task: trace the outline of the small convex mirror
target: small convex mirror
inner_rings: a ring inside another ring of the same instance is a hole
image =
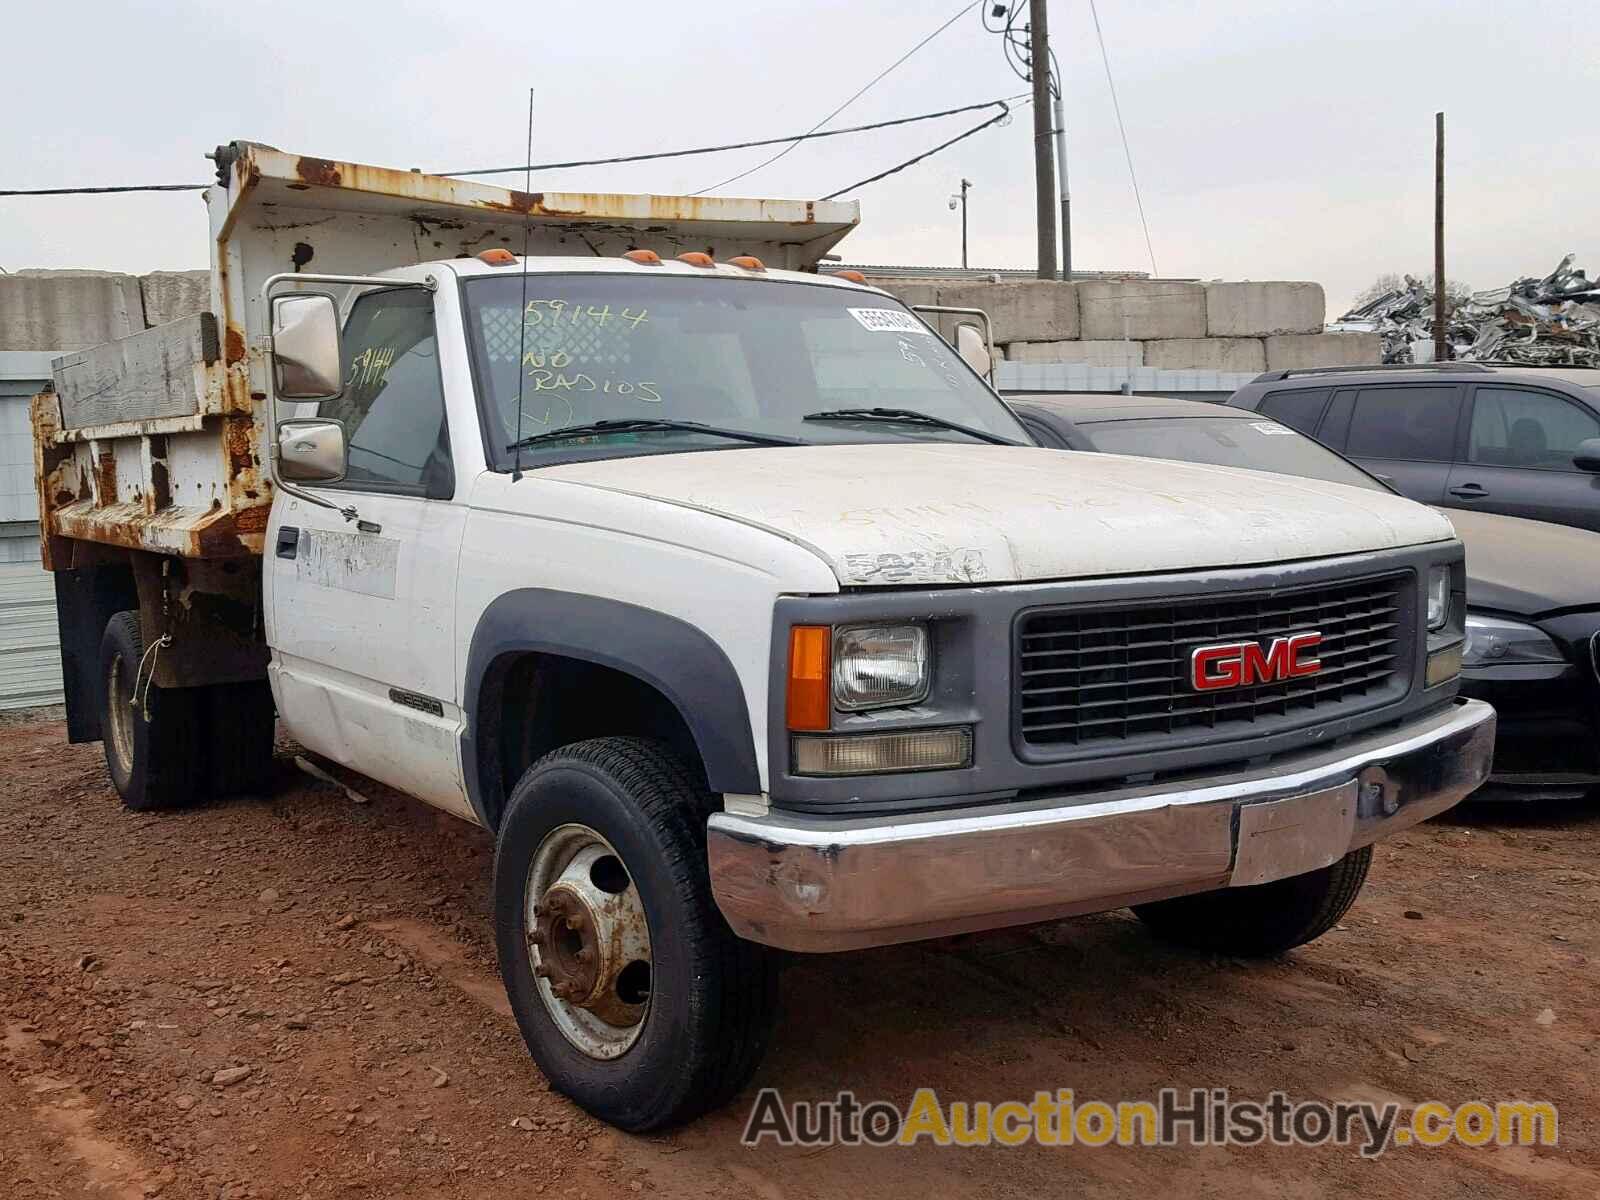
[[[278,426],[278,467],[283,479],[300,482],[337,482],[344,477],[347,467],[347,457],[344,426],[341,421],[322,418],[305,418],[282,421]]]

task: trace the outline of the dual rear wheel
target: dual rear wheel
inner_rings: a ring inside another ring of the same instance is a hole
[[[116,614],[108,623],[100,645],[101,730],[108,771],[125,807],[137,811],[182,807],[205,798],[262,788],[270,778],[275,714],[267,683],[252,682],[189,688],[161,688],[152,681],[159,647],[145,643],[137,611]]]

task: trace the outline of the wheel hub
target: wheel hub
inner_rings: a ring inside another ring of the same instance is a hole
[[[612,848],[596,832],[580,826],[565,826],[549,835],[536,855],[528,886],[528,947],[536,983],[550,1013],[569,1040],[593,1057],[610,1058],[621,1054],[636,1039],[647,1012],[651,961],[649,931],[639,892]]]

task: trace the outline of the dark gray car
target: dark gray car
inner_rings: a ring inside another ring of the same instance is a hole
[[[1265,372],[1233,395],[1227,404],[1269,415],[1342,453],[1411,498],[1434,505],[1523,517],[1600,531],[1600,369],[1453,364]]]
[[[1486,513],[1449,513],[1466,550],[1468,609],[1461,692],[1493,703],[1499,715],[1493,774],[1479,798],[1574,799],[1600,787],[1600,533]],[[1110,395],[1012,396],[1007,400],[1035,440],[1048,447],[1163,458],[1305,476],[1374,490],[1385,487],[1351,462],[1278,422],[1222,405],[1159,398]]]

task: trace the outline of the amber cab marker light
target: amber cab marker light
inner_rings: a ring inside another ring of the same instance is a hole
[[[731,265],[754,272],[762,272],[766,270],[764,263],[757,257],[746,255],[732,257],[728,261]]]
[[[786,705],[787,727],[791,730],[816,731],[827,730],[830,725],[830,687],[832,630],[827,626],[796,625],[791,628]]]
[[[709,253],[696,251],[691,251],[677,255],[678,260],[692,266],[704,268],[715,267],[715,261]]]
[[[621,256],[639,265],[649,265],[653,266],[662,264],[658,254],[654,251],[646,249],[635,249],[626,252]]]
[[[483,250],[477,254],[477,258],[488,266],[501,266],[514,265],[516,261],[514,254],[508,249],[496,247]]]
[[[843,270],[834,272],[835,276],[857,284],[865,284],[866,278],[862,272],[851,270]]]

